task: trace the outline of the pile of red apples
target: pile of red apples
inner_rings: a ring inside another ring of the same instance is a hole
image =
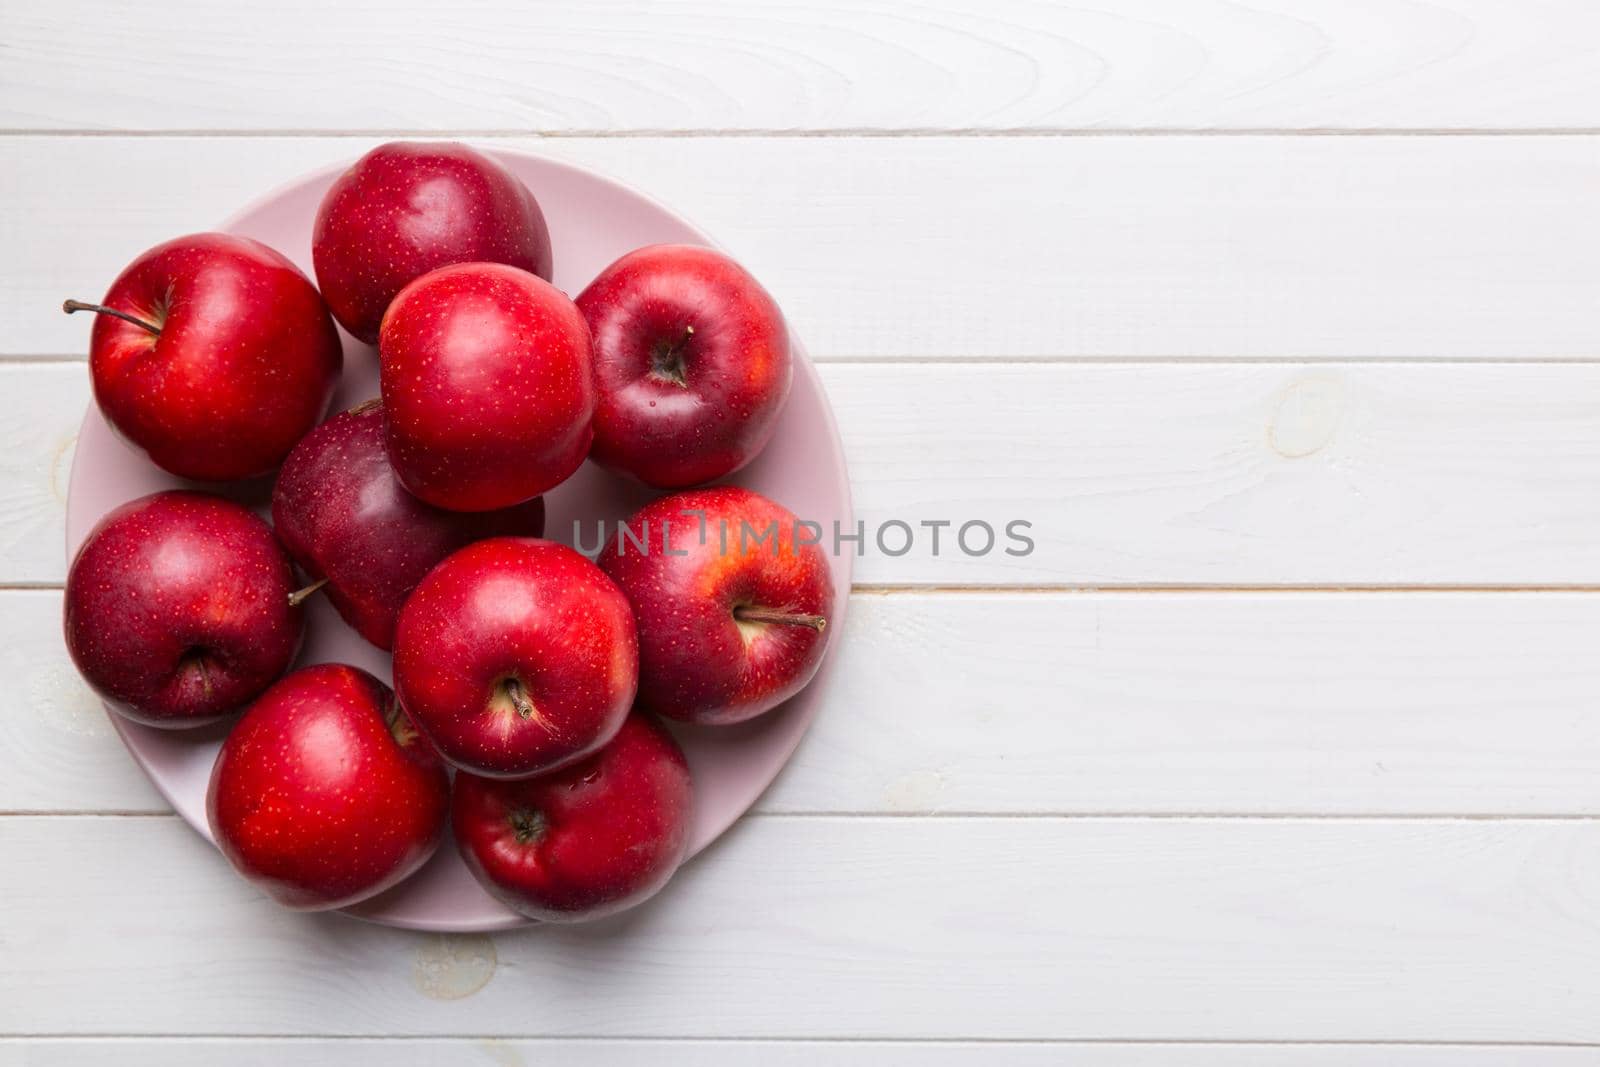
[[[275,249],[221,232],[179,237],[139,255],[95,305],[68,300],[66,310],[95,312],[89,362],[95,401],[117,435],[169,474],[203,485],[141,497],[105,515],[75,555],[65,588],[65,641],[82,676],[121,716],[173,730],[234,720],[211,773],[206,809],[213,834],[232,867],[282,904],[299,910],[346,907],[397,885],[430,858],[450,826],[465,863],[490,892],[523,915],[553,921],[595,918],[641,902],[663,886],[686,856],[694,788],[683,753],[658,718],[718,727],[765,714],[808,684],[822,659],[833,597],[828,561],[781,505],[743,487],[706,486],[748,464],[769,442],[790,389],[792,360],[784,317],[768,293],[732,259],[705,247],[639,247],[609,266],[574,300],[553,286],[550,236],[534,193],[498,162],[463,145],[394,143],[374,149],[332,183],[314,221],[315,284]],[[543,536],[544,495],[588,460],[663,492],[606,542],[597,561]],[[393,654],[392,685],[353,665],[323,664],[291,670],[303,639],[305,600],[321,595],[364,640]],[[338,325],[377,349],[381,395],[322,421],[343,367]],[[272,477],[270,521],[213,488]],[[718,536],[747,527],[777,537]]]

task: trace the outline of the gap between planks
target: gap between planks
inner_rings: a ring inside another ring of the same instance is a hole
[[[879,597],[920,595],[937,596],[1032,595],[1095,595],[1099,596],[1279,594],[1284,595],[1414,594],[1429,595],[1501,595],[1532,594],[1587,595],[1600,593],[1600,584],[1366,584],[1151,584],[1095,585],[1060,583],[983,584],[853,583],[850,595]],[[65,583],[58,581],[0,581],[0,593],[62,591]]]
[[[1518,357],[1473,357],[1408,354],[1384,356],[1275,355],[1271,356],[1093,355],[1004,355],[916,356],[830,355],[806,357],[814,365],[856,367],[903,366],[1004,368],[1010,366],[1151,366],[1160,367],[1231,366],[1362,365],[1512,367],[1535,366],[1585,366],[1600,363],[1600,353],[1584,356]],[[0,366],[46,366],[88,364],[84,353],[55,354],[0,354]]]
[[[1316,585],[1294,584],[1147,584],[1097,585],[1066,583],[981,584],[857,583],[851,586],[851,596],[897,596],[1070,595],[1128,596],[1188,594],[1201,595],[1265,594],[1306,595],[1420,594],[1425,595],[1501,595],[1532,594],[1587,595],[1600,593],[1600,584],[1573,583],[1569,584],[1334,584]],[[65,583],[58,581],[0,581],[0,593],[62,591]]]
[[[1008,139],[1202,137],[1208,138],[1289,137],[1584,137],[1600,135],[1600,127],[1240,127],[1218,128],[1173,126],[1136,128],[1042,127],[985,128],[931,127],[743,128],[697,129],[656,128],[602,129],[567,128],[549,131],[527,128],[438,129],[378,128],[328,130],[289,128],[188,128],[158,129],[0,128],[0,137],[129,138],[194,137],[229,138],[305,138],[350,139],[383,137],[440,138],[637,139],[938,139]]]
[[[738,820],[878,821],[899,823],[908,821],[991,822],[1133,823],[1206,822],[1261,823],[1271,822],[1421,824],[1456,823],[1600,823],[1600,814],[1562,813],[1347,813],[1150,812],[1142,811],[1019,812],[950,809],[934,811],[764,811],[748,810]],[[177,812],[122,809],[61,811],[48,809],[0,810],[0,819],[46,819],[54,821],[114,819],[178,820]]]
[[[918,1047],[948,1046],[1085,1047],[1183,1048],[1187,1047],[1314,1048],[1531,1049],[1600,1049],[1600,1042],[1435,1040],[1187,1038],[1149,1040],[1118,1038],[1045,1038],[1023,1039],[976,1036],[941,1038],[912,1038],[861,1036],[746,1037],[722,1035],[659,1036],[644,1034],[609,1036],[578,1035],[558,1037],[543,1034],[486,1036],[472,1033],[433,1034],[409,1036],[373,1036],[342,1034],[223,1033],[219,1034],[33,1032],[0,1034],[0,1046],[31,1041],[98,1042],[195,1042],[259,1041],[278,1043],[328,1042],[405,1044],[427,1042],[497,1041],[503,1042],[682,1044],[774,1045],[785,1044],[832,1046],[851,1044]]]

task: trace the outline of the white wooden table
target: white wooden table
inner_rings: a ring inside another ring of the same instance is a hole
[[[0,0],[0,1064],[371,1063],[1163,1066],[1600,1064],[1600,8],[1590,0],[1209,0],[758,2],[298,0],[252,5]],[[233,876],[142,780],[69,665],[59,638],[63,494],[86,388],[86,325],[56,312],[63,296],[94,297],[130,256],[166,236],[207,227],[274,183],[397,136],[446,135],[566,158],[641,186],[714,232],[773,289],[820,364],[844,434],[863,518],[1032,520],[1033,556],[864,558],[826,714],[762,805],[649,907],[602,927],[441,938],[280,911]]]

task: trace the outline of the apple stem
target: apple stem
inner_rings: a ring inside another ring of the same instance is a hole
[[[808,627],[818,632],[824,631],[827,620],[823,615],[784,612],[757,607],[743,606],[734,609],[733,613],[736,620],[741,621],[782,624]]]
[[[196,657],[193,661],[198,672],[204,693],[208,698],[213,696],[214,692],[208,669],[204,657]]]
[[[289,594],[288,600],[290,607],[297,607],[329,582],[327,577],[316,581]]]
[[[385,716],[385,723],[391,735],[397,743],[403,747],[407,746],[418,737],[418,732],[404,711],[397,696],[392,699]]]
[[[514,678],[504,680],[503,687],[506,696],[522,719],[530,719],[534,716],[535,708],[520,682]]]
[[[161,332],[161,328],[136,316],[102,305],[92,304],[69,299],[63,302],[63,311],[69,315],[77,311],[91,311],[97,314],[109,315],[135,325],[158,337]]]

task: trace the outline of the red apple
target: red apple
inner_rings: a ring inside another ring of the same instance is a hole
[[[462,144],[393,142],[371,150],[336,180],[322,199],[313,231],[313,260],[318,282],[333,313],[351,334],[370,345],[377,340],[381,319],[394,296],[414,279],[438,267],[467,262],[504,263],[549,279],[552,268],[550,237],[540,207],[526,186],[499,162]]]
[[[215,721],[257,697],[289,667],[304,632],[301,611],[290,603],[295,585],[291,562],[264,521],[240,505],[210,494],[171,490],[140,498],[109,512],[89,534],[70,565],[65,591],[64,629],[67,647],[78,670],[94,690],[125,717],[159,727],[188,727]]]
[[[740,722],[770,710],[802,689],[819,668],[826,644],[825,629],[834,602],[827,556],[810,539],[789,510],[748,489],[728,486],[684,492],[654,501],[635,514],[601,555],[600,566],[622,589],[634,609],[640,648],[639,707],[673,719],[712,725]]]
[[[222,481],[260,476],[276,468],[301,436],[317,424],[327,406],[343,362],[336,329],[314,286],[287,258],[258,241],[217,233],[202,233],[165,242],[139,256],[115,279],[100,306],[67,301],[64,309],[98,312],[91,339],[90,372],[95,399],[112,428],[160,467],[182,478]]]
[[[449,512],[424,503],[401,486],[390,465],[384,443],[381,404],[375,399],[334,417],[307,435],[285,461],[275,484],[272,507],[275,531],[294,559],[313,580],[326,582],[325,591],[342,617],[367,640],[386,651],[392,647],[395,624],[402,604],[424,575],[451,552],[477,540],[500,535],[539,536],[543,530],[544,506],[540,497],[504,510],[476,513]]]
[[[657,244],[630,252],[605,269],[576,299],[592,333],[598,394],[592,453],[597,462],[660,488],[679,488],[711,481],[743,467],[761,451],[773,435],[790,387],[792,368],[787,329],[778,305],[752,276],[727,256],[705,247]]]
[[[389,455],[402,484],[425,501],[451,510],[482,511],[512,506],[549,490],[571,475],[585,459],[591,438],[594,392],[588,331],[574,304],[561,292],[532,274],[512,267],[480,263],[441,268],[414,281],[395,298],[383,320],[380,339],[380,373]]]
[[[620,591],[595,565],[574,550],[550,541],[527,538],[496,538],[475,543],[450,555],[424,578],[403,607],[394,638],[394,678],[402,703],[448,761],[465,770],[494,777],[524,777],[569,765],[594,752],[615,734],[630,708],[636,691],[638,659],[632,612]]]
[[[608,745],[582,762],[554,774],[516,781],[498,781],[458,773],[451,812],[455,837],[466,864],[491,893],[518,912],[546,921],[574,921],[598,918],[637,905],[662,888],[686,856],[692,800],[691,779],[686,761],[676,742],[653,719],[633,713]]]
[[[301,911],[347,907],[394,885],[418,869],[434,851],[445,828],[450,788],[444,766],[405,718],[388,687],[367,672],[342,664],[322,664],[291,673],[258,699],[229,734],[214,765],[207,796],[208,819],[217,844],[235,869],[281,904]]]

